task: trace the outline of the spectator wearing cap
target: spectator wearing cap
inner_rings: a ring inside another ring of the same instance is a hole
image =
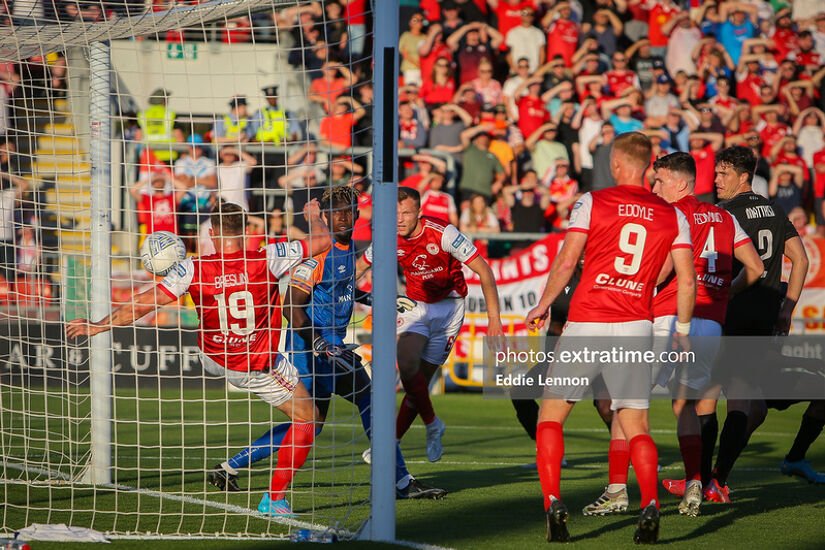
[[[158,160],[169,162],[174,161],[179,153],[170,149],[169,144],[177,142],[184,142],[183,128],[176,121],[176,113],[166,107],[170,92],[162,88],[155,89],[149,98],[149,108],[138,113],[138,123],[141,129],[136,135],[136,140],[143,140],[149,143],[149,148]]]
[[[423,31],[424,25],[424,16],[420,11],[416,11],[409,19],[409,30],[402,33],[399,39],[399,52],[401,56],[401,60],[400,71],[406,84],[416,83],[420,84],[422,80],[422,74],[420,62],[419,46],[426,40],[427,36]]]
[[[337,98],[343,94],[355,84],[357,80],[352,72],[345,66],[337,62],[331,61],[326,61],[322,68],[322,76],[313,80],[310,85],[308,99],[313,102],[320,104],[326,113],[331,113]]]
[[[494,61],[494,53],[503,41],[503,36],[497,30],[483,22],[472,22],[461,27],[448,37],[447,42],[459,67],[459,84],[471,81],[479,77],[479,68],[485,61],[491,65]]]
[[[527,139],[525,144],[532,157],[532,167],[536,172],[543,185],[548,186],[554,177],[556,161],[561,160],[569,161],[567,149],[558,139],[558,125],[554,122],[548,122],[536,129]]]
[[[192,134],[187,141],[190,146],[189,154],[183,156],[176,161],[174,167],[174,177],[183,192],[179,198],[177,206],[179,234],[183,237],[188,249],[195,252],[199,225],[204,221],[212,209],[217,183],[217,172],[214,160],[204,156],[202,147],[203,139],[199,134]]]
[[[545,63],[546,55],[546,38],[544,32],[534,26],[535,10],[532,6],[526,5],[520,11],[520,25],[510,30],[506,35],[505,42],[509,49],[507,59],[511,72],[515,72],[517,59],[527,58],[530,66],[530,73],[534,72]]]
[[[558,3],[546,13],[542,20],[542,25],[547,34],[547,59],[552,59],[559,54],[565,66],[571,67],[573,56],[577,49],[579,41],[579,27],[577,23],[571,20],[572,10],[569,2],[562,1]]]
[[[745,2],[726,2],[719,5],[719,18],[721,22],[717,39],[728,53],[735,64],[739,65],[739,59],[742,53],[742,46],[746,40],[754,37],[756,32],[758,9],[756,5]]]
[[[256,141],[264,143],[282,144],[287,141],[296,141],[300,135],[300,128],[295,119],[288,117],[287,112],[278,106],[278,87],[273,85],[262,89],[266,99],[267,104],[256,112],[251,121],[250,131]]]
[[[645,100],[645,110],[647,117],[645,125],[652,128],[657,128],[663,126],[666,121],[666,115],[670,109],[678,109],[680,106],[680,101],[671,91],[672,83],[667,76],[662,75],[657,78],[657,83],[653,94]]]
[[[252,137],[250,121],[248,115],[246,97],[242,95],[236,95],[229,101],[230,112],[215,121],[213,132],[215,142],[220,144],[227,143],[247,143]]]
[[[504,169],[497,157],[489,149],[494,123],[490,122],[474,126],[463,131],[461,135],[461,140],[464,147],[462,176],[459,184],[460,198],[462,205],[467,201],[473,193],[479,194],[486,198],[489,202],[502,187],[506,178]]]

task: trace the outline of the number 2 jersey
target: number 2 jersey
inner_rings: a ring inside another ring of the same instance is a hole
[[[697,277],[697,290],[693,317],[717,321],[720,325],[724,324],[732,275],[733,255],[735,248],[749,243],[750,239],[733,216],[729,212],[708,203],[700,201],[693,195],[689,195],[673,203],[686,217],[690,226],[690,234],[693,245],[693,259]],[[678,285],[676,276],[673,271],[660,288],[654,299],[654,317],[677,314],[677,303]]]
[[[582,276],[571,301],[568,320],[575,322],[617,323],[652,319],[652,299],[658,276],[667,256],[673,248],[691,247],[689,227],[684,214],[657,196],[641,187],[622,185],[583,194],[573,207],[568,231],[587,233]]]
[[[188,292],[192,298],[200,321],[198,338],[201,351],[226,369],[238,371],[255,371],[266,370],[275,364],[280,336],[281,314],[278,280],[307,257],[308,251],[303,240],[273,244],[256,251],[242,251],[226,254],[217,253],[200,258],[188,258],[176,266],[159,284],[159,288],[169,296],[176,299]]]
[[[437,219],[425,216],[421,218],[422,230],[419,234],[409,238],[398,236],[398,262],[403,268],[407,283],[406,295],[414,300],[429,303],[435,303],[449,297],[462,298],[467,296],[467,287],[461,266],[478,257],[478,252],[472,241],[454,226]],[[373,260],[373,250],[371,245],[367,250],[364,257],[370,265]]]

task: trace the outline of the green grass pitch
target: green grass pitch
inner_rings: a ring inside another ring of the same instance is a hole
[[[437,464],[426,462],[423,430],[419,421],[401,443],[410,469],[420,480],[452,491],[444,501],[397,501],[397,538],[453,548],[534,548],[544,544],[544,523],[540,488],[536,471],[522,466],[535,460],[535,447],[518,424],[509,401],[484,399],[475,394],[451,394],[433,398],[437,413],[447,422],[444,458]],[[262,431],[262,423],[249,430],[242,424],[249,418],[261,423],[270,414],[264,405],[231,393],[232,405],[225,407],[223,391],[206,397],[219,399],[204,404],[198,391],[163,392],[165,401],[160,407],[143,389],[138,401],[133,394],[117,396],[116,403],[118,449],[116,474],[118,483],[159,491],[179,492],[182,487],[207,502],[254,508],[269,480],[269,463],[258,465],[240,479],[243,487],[253,487],[250,493],[224,495],[204,485],[204,468],[217,462],[227,445],[234,450]],[[699,518],[681,517],[676,510],[677,499],[660,491],[662,502],[661,544],[676,548],[825,549],[825,486],[813,486],[800,479],[782,476],[777,469],[797,430],[804,404],[782,412],[772,411],[743,454],[730,478],[734,501],[732,505],[706,503]],[[207,532],[214,531],[283,534],[287,531],[280,525],[204,505],[161,499],[148,494],[56,488],[7,482],[22,475],[16,470],[4,467],[0,487],[6,505],[1,513],[5,526],[20,527],[30,523],[91,522],[99,529],[159,530],[163,532]],[[578,511],[600,494],[607,481],[607,431],[589,402],[578,404],[566,426],[565,445],[569,468],[562,470],[562,495],[571,512],[569,527],[575,546],[583,548],[631,548],[639,496],[632,473],[630,481],[631,511],[606,518],[585,518]],[[328,426],[318,441],[315,472],[306,467],[297,477],[293,506],[298,513],[315,509],[315,522],[322,523],[332,517],[346,525],[357,524],[367,513],[368,467],[358,460],[366,441],[349,404],[337,399],[332,410],[339,425]],[[663,469],[659,478],[683,476],[675,430],[668,402],[655,401],[651,413],[651,424]],[[186,548],[263,548],[288,547],[288,541],[168,541]],[[14,422],[8,404],[22,398],[5,390],[2,423],[5,448],[14,447]],[[113,548],[153,549],[167,543],[155,541],[115,540]],[[114,509],[116,500],[120,514],[42,511],[43,507],[90,510],[95,498],[99,509]],[[825,440],[814,443],[808,457],[820,469],[825,468]],[[312,481],[332,494],[322,497],[306,494]],[[66,544],[34,543],[33,550],[66,549]],[[82,444],[56,450],[64,454],[85,452]],[[339,546],[381,548],[386,545],[353,542]],[[49,426],[50,430],[82,431],[82,426]],[[332,464],[331,446],[339,446]],[[226,415],[235,427],[226,430]],[[33,506],[24,508],[27,493]]]

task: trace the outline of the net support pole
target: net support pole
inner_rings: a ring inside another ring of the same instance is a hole
[[[100,320],[111,313],[111,272],[110,268],[111,244],[110,204],[111,200],[111,142],[111,105],[110,90],[111,66],[110,47],[108,43],[96,42],[90,45],[90,92],[91,228],[91,283],[90,287],[91,308],[90,315],[92,320]],[[94,335],[90,340],[91,432],[91,464],[86,475],[86,481],[92,484],[111,484],[111,405],[112,387],[111,364],[111,331]]]
[[[398,126],[396,113],[397,87],[398,3],[384,0],[377,0],[373,3],[374,53],[374,112],[373,143],[374,150],[373,197],[373,323],[372,334],[373,356],[372,383],[372,447],[370,539],[376,541],[391,541],[395,539],[395,420],[396,309],[397,285],[397,144]]]

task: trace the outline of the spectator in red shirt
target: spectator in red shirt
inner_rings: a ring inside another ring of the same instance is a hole
[[[521,25],[521,13],[524,8],[528,8],[535,9],[536,7],[534,0],[487,0],[487,2],[495,12],[498,23],[498,29],[505,40],[510,30]],[[503,47],[502,50],[507,49]]]
[[[321,120],[319,132],[322,139],[321,143],[326,146],[332,146],[338,148],[350,148],[352,145],[352,135],[354,125],[366,114],[366,110],[354,98],[343,96],[338,98],[333,106],[333,112]]]
[[[140,180],[130,188],[130,193],[136,203],[139,222],[141,226],[141,233],[147,235],[157,231],[166,231],[177,233],[176,213],[177,197],[165,173],[155,173],[148,179]]]
[[[628,57],[621,51],[616,51],[612,57],[613,69],[606,72],[606,77],[610,94],[616,97],[620,96],[625,89],[630,88],[641,88],[641,85],[635,72],[628,69]]]
[[[668,37],[663,31],[663,26],[674,16],[681,10],[672,0],[656,0],[653,4],[649,12],[649,23],[648,35],[650,43],[652,55],[657,56],[664,57],[668,41]]]
[[[701,201],[714,203],[715,155],[722,147],[724,143],[724,135],[716,133],[694,132],[690,134],[690,153],[696,164],[696,174],[694,194]]]
[[[762,149],[761,153],[763,157],[770,158],[771,152],[775,144],[779,142],[784,137],[790,134],[790,128],[779,118],[784,114],[785,108],[781,105],[760,105],[752,109],[752,113],[754,117],[763,116],[764,120],[764,125],[759,132],[759,136],[762,143]]]
[[[449,60],[443,57],[437,60],[434,66],[431,74],[425,77],[419,93],[427,106],[431,109],[438,105],[451,102],[456,90],[456,86]]]
[[[806,30],[799,33],[798,38],[798,49],[795,53],[795,59],[798,66],[803,67],[811,74],[821,68],[823,64],[822,56],[814,49],[815,45],[812,33]]]
[[[774,54],[777,62],[788,58],[791,53],[797,49],[797,33],[793,26],[793,22],[791,18],[791,8],[782,8],[775,14],[775,29],[772,37]]]
[[[431,26],[424,41],[419,44],[418,48],[421,76],[432,74],[433,67],[438,59],[444,57],[452,62],[453,58],[452,53],[449,47],[444,41],[442,28],[440,24],[434,22]]]
[[[579,38],[579,27],[577,23],[571,20],[572,10],[568,2],[561,2],[548,11],[542,21],[542,25],[547,33],[547,59],[552,59],[557,55],[561,56],[566,67],[571,67],[573,63],[573,56],[578,46]]]
[[[791,134],[783,138],[775,143],[771,151],[771,158],[773,165],[780,164],[786,164],[799,167],[803,172],[803,179],[806,186],[810,184],[810,172],[807,164],[803,158],[798,154],[797,137]]]
[[[518,126],[523,136],[529,136],[546,122],[550,119],[549,113],[545,107],[540,95],[541,85],[541,77],[533,76],[517,88],[514,93],[514,97],[519,98],[515,101],[518,109]],[[525,96],[521,96],[521,92],[526,88],[529,93]]]
[[[814,167],[814,199],[817,229],[817,234],[822,237],[825,237],[825,147],[813,155]]]
[[[458,213],[454,199],[450,194],[443,191],[443,187],[445,182],[445,173],[440,169],[435,169],[428,174],[419,184],[418,189],[421,194],[421,214],[424,216],[431,216],[452,224],[458,227],[459,223]]]
[[[311,101],[321,104],[327,113],[332,113],[332,106],[338,97],[355,84],[356,80],[352,72],[346,67],[336,62],[328,61],[322,66],[323,76],[312,81],[310,87],[308,98]]]
[[[740,101],[749,103],[755,106],[763,103],[760,97],[760,88],[766,84],[761,75],[759,56],[753,55],[747,55],[741,57],[736,77],[737,83],[736,94]]]

